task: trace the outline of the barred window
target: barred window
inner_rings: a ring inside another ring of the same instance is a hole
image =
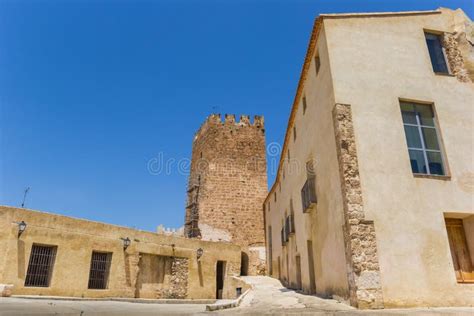
[[[316,56],[315,58],[315,62],[316,76],[319,72],[320,68],[321,65],[319,56]]]
[[[56,246],[39,245],[33,244],[30,256],[27,273],[25,281],[25,286],[36,287],[49,287],[51,279],[57,248]]]
[[[109,273],[112,255],[112,253],[104,252],[99,252],[93,251],[92,254],[90,269],[88,289],[106,289],[107,287]]]

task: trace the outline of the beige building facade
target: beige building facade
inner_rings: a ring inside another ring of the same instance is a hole
[[[108,298],[199,299],[234,298],[249,287],[237,278],[240,272],[241,247],[225,242],[212,242],[141,231],[129,228],[18,208],[0,206],[0,283],[13,285],[12,295],[70,296],[75,297]]]
[[[474,70],[473,23],[461,10],[440,9],[432,11],[391,13],[322,15],[316,19],[289,120],[277,176],[264,204],[268,274],[281,280],[287,286],[323,296],[343,299],[360,308],[370,308],[422,306],[470,306],[474,304],[473,264],[474,252],[474,194],[473,141]]]

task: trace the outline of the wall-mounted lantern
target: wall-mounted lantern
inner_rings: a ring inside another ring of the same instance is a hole
[[[131,243],[131,240],[128,238],[130,237],[125,237],[127,238],[121,238],[123,242],[123,247],[125,251],[130,245]]]
[[[18,239],[22,233],[26,230],[27,224],[23,221],[20,222],[16,224],[18,224]]]
[[[204,251],[202,248],[198,248],[196,252],[197,260],[199,261],[202,256],[204,252]]]

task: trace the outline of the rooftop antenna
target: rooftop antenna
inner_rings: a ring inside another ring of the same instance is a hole
[[[27,194],[29,192],[30,188],[31,187],[27,187],[24,191],[24,195],[22,204],[21,205],[22,208],[24,208],[24,206]]]

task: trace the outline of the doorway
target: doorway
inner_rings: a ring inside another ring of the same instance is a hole
[[[244,252],[241,252],[241,268],[240,275],[242,276],[246,276],[248,275],[249,259],[248,255]]]
[[[302,283],[301,266],[301,258],[298,254],[295,259],[296,259],[296,266],[297,270],[296,273],[296,277],[297,285],[296,283],[297,290],[301,290],[302,288]]]
[[[225,270],[226,262],[224,261],[217,261],[216,270],[216,299],[222,299],[222,294],[224,286]]]
[[[311,240],[307,240],[308,263],[309,269],[310,293],[308,294],[315,294],[316,292],[315,276],[314,267],[313,248]]]

